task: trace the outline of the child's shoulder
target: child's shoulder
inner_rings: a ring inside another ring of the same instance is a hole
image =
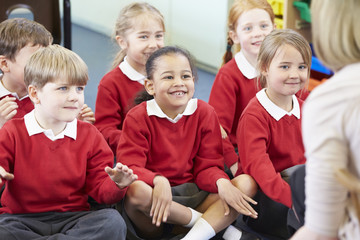
[[[1,129],[6,129],[10,130],[14,129],[15,131],[19,130],[24,127],[25,127],[25,124],[23,116],[22,118],[14,118],[9,120],[5,123]]]
[[[200,116],[209,115],[213,115],[215,114],[216,116],[215,109],[210,104],[202,100],[198,99],[197,100],[197,111],[196,111]]]
[[[144,101],[130,109],[126,116],[130,116],[136,118],[143,118],[145,114],[147,117],[146,105],[147,107],[147,101]]]
[[[267,113],[265,109],[261,104],[259,100],[255,95],[253,98],[251,98],[249,102],[245,108],[242,114],[242,116],[247,115],[251,115],[258,116],[258,117],[262,115],[267,115]]]
[[[77,121],[77,130],[79,133],[80,134],[85,134],[87,136],[93,135],[101,132],[92,124],[84,121],[78,120]]]
[[[234,58],[232,59],[221,67],[218,72],[216,76],[218,78],[224,75],[225,75],[234,79],[241,79],[245,77],[239,68],[235,60],[235,58]]]
[[[104,75],[100,82],[100,84],[102,84],[110,82],[118,83],[119,81],[119,79],[127,79],[126,75],[121,71],[119,67],[117,67],[108,72]]]

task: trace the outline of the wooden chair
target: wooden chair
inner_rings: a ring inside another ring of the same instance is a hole
[[[53,43],[60,44],[62,39],[61,22],[59,6],[59,0],[0,0],[0,22],[8,19],[10,15],[15,9],[24,8],[28,10],[33,14],[34,18],[33,20],[43,25],[48,31],[52,33],[54,39]],[[64,10],[63,18],[64,38],[64,47],[71,49],[71,25],[70,4],[70,0],[63,0]]]

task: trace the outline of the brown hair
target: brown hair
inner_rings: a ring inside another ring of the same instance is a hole
[[[237,24],[239,17],[246,11],[254,9],[262,9],[266,11],[269,15],[272,22],[273,24],[274,22],[275,16],[273,10],[271,6],[268,2],[267,0],[235,0],[231,8],[230,9],[228,17],[228,29],[229,33],[231,31],[236,32]],[[232,51],[233,42],[229,35],[227,41],[227,46],[226,51],[223,57],[223,65],[232,59],[233,56]],[[236,52],[240,51],[240,46],[237,46]]]
[[[14,61],[17,53],[28,44],[32,44],[34,46],[38,45],[43,47],[47,46],[53,42],[53,38],[50,32],[42,25],[34,21],[23,18],[15,18],[11,19],[8,19],[0,23],[0,55],[4,56],[12,61]]]
[[[266,77],[261,73],[268,69],[275,55],[279,48],[285,45],[289,45],[293,47],[298,50],[308,68],[308,79],[310,75],[311,63],[311,59],[312,55],[310,46],[304,37],[295,31],[290,29],[281,29],[279,30],[274,30],[268,35],[264,39],[260,48],[257,60],[257,69],[259,73],[258,81],[259,81],[258,87],[259,86],[263,87],[262,88],[266,87]]]
[[[140,3],[133,3],[126,6],[121,10],[115,24],[114,38],[117,36],[121,36],[125,37],[128,30],[133,28],[134,24],[136,24],[138,19],[136,18],[142,15],[146,15],[153,18],[159,22],[162,26],[165,32],[165,27],[163,15],[160,12],[160,11],[148,3],[144,2]],[[115,57],[112,65],[112,69],[118,66],[123,60],[127,53],[123,50],[121,48]]]

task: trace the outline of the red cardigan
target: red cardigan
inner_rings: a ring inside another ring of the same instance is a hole
[[[103,169],[107,166],[113,167],[113,155],[104,138],[95,127],[88,123],[77,121],[77,140],[67,137],[53,142],[42,133],[29,136],[23,118],[8,121],[0,131],[0,164],[5,170],[14,174],[14,179],[6,182],[6,187],[1,198],[2,207],[0,213],[9,213],[13,214],[22,213],[81,211],[89,211],[88,194],[100,203],[112,204],[122,200],[126,190],[120,190]]]
[[[100,82],[98,88],[95,111],[95,115],[96,121],[94,125],[99,129],[115,154],[118,142],[122,131],[124,118],[131,107],[134,105],[133,102],[136,95],[140,90],[144,89],[143,85],[135,81],[130,80],[127,76],[123,74],[119,67],[117,67],[105,75]]]
[[[216,181],[220,178],[228,178],[223,169],[224,165],[220,132],[218,119],[213,108],[203,101],[198,100],[198,105],[196,110],[192,115],[184,116],[176,123],[172,123],[166,119],[155,116],[148,116],[146,108],[146,101],[130,110],[124,122],[123,132],[121,136],[117,151],[117,160],[129,166],[140,179],[148,184],[153,187],[153,180],[156,175],[161,175],[166,177],[172,186],[178,185],[189,182],[195,182],[200,189],[211,192],[217,192]]]
[[[292,166],[305,163],[304,148],[302,140],[301,127],[301,119],[297,119],[294,115],[290,116],[286,115],[277,122],[265,109],[255,96],[249,103],[247,107],[244,111],[239,122],[239,126],[237,132],[237,139],[238,143],[240,160],[244,173],[251,175],[256,181],[261,189],[268,197],[291,208],[292,203],[290,186],[281,178],[280,172]],[[301,110],[303,101],[298,99]]]

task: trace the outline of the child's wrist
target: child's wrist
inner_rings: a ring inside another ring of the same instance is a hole
[[[121,183],[114,181],[114,182],[120,189],[124,189],[126,186],[127,185],[122,185]]]

